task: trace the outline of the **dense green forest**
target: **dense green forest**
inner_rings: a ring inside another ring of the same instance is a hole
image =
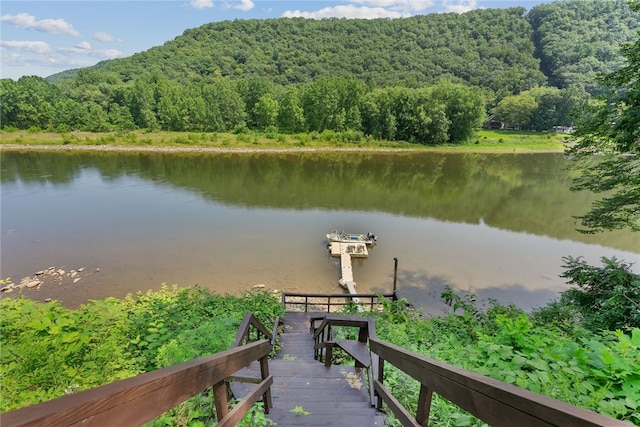
[[[548,130],[557,125],[571,126],[574,111],[602,90],[594,77],[625,65],[618,46],[633,39],[640,22],[625,0],[570,0],[533,7],[527,14],[524,8],[478,10],[462,14],[434,14],[401,19],[316,19],[288,18],[216,22],[189,30],[162,45],[123,59],[102,62],[93,67],[61,73],[45,79],[33,76],[0,80],[2,129],[45,129],[61,133],[76,130],[100,131],[158,130],[208,132],[280,131],[286,133],[324,131],[349,132],[381,139],[428,144],[459,143],[468,139],[490,114],[520,129]]]

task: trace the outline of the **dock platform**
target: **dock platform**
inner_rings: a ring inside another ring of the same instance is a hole
[[[330,252],[332,257],[340,257],[340,263],[341,275],[338,283],[352,295],[357,294],[355,287],[356,284],[353,277],[353,274],[351,258],[368,258],[368,251],[366,243],[360,242],[330,242]],[[354,302],[358,303],[357,298],[354,298]]]

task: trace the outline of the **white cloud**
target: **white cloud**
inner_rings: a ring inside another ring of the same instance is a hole
[[[477,0],[443,0],[443,4],[444,12],[447,13],[453,12],[456,13],[464,13],[473,10],[478,9]]]
[[[72,36],[78,36],[79,34],[73,27],[72,25],[68,23],[63,19],[45,19],[38,21],[36,21],[35,17],[26,13],[21,13],[16,15],[3,15],[0,17],[0,21],[7,22],[16,26],[27,29],[34,29],[38,31],[54,34],[66,34]]]
[[[410,12],[421,12],[434,5],[434,0],[351,0],[352,3],[361,4],[368,7],[382,8],[395,11]]]
[[[30,61],[28,56],[16,53],[11,53],[7,54],[2,54],[2,64],[6,65],[15,66],[21,66],[26,64]]]
[[[308,12],[297,10],[284,12],[283,17],[301,17],[313,19],[320,19],[336,17],[337,18],[362,19],[389,18],[401,18],[411,16],[406,12],[395,11],[379,7],[360,7],[353,5],[341,5],[343,6],[328,7],[316,11]]]
[[[80,55],[104,59],[111,59],[125,56],[121,51],[114,49],[98,50],[100,49],[92,49],[91,45],[87,42],[82,42],[72,48],[62,48],[58,49],[58,52],[67,55]]]
[[[241,0],[240,4],[236,6],[234,6],[234,8],[242,11],[248,11],[253,9],[254,7],[254,2],[251,0]]]
[[[105,59],[111,59],[118,58],[126,56],[124,53],[116,49],[108,49],[104,50],[101,50],[93,51],[91,55],[91,56],[100,58]]]
[[[226,9],[234,9],[243,11],[247,11],[252,10],[255,6],[253,0],[240,0],[238,1],[228,2],[224,3],[223,8]]]
[[[0,46],[11,49],[24,50],[40,54],[45,54],[53,52],[53,50],[48,43],[40,41],[0,41]]]
[[[91,44],[85,41],[82,41],[76,45],[76,48],[80,50],[86,50],[84,51],[91,50]]]
[[[215,5],[214,4],[212,0],[193,0],[188,4],[193,8],[200,9],[211,8]]]
[[[119,39],[108,33],[102,32],[95,32],[93,36],[94,39],[102,42],[106,42],[115,41],[120,42],[124,40],[120,39]]]
[[[56,59],[52,56],[38,55],[40,56],[35,57],[27,55],[15,54],[8,55],[2,55],[2,64],[10,66],[20,66],[20,67],[37,65],[40,66],[55,66],[57,63]]]

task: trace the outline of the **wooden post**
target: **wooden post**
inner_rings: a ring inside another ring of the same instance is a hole
[[[423,384],[421,384],[417,409],[416,420],[420,425],[426,427],[428,424],[432,395],[433,391]]]
[[[366,327],[360,327],[359,329],[358,340],[359,342],[366,343],[368,340],[369,335],[368,328]]]
[[[271,387],[268,387],[263,395],[264,411],[265,414],[268,414],[272,405]],[[265,356],[260,359],[260,363],[261,375],[263,382],[270,375],[269,371],[268,358],[269,357]]]
[[[398,259],[396,256],[394,259],[394,271],[393,290],[393,294],[395,295],[397,291],[397,275],[398,263]]]
[[[213,385],[214,393],[214,397],[217,419],[219,423],[223,418],[227,416],[228,412],[227,386],[224,380],[217,383]]]
[[[379,384],[383,384],[384,372],[384,360],[381,356],[378,359],[378,367],[377,380],[381,383]],[[382,397],[379,393],[378,396],[376,404],[376,408],[380,410],[382,407],[383,402]]]

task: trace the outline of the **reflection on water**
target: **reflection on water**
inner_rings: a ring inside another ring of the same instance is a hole
[[[582,256],[595,264],[603,255],[637,263],[640,252],[638,237],[622,231],[588,236],[576,232],[572,216],[584,213],[594,198],[590,193],[570,193],[570,180],[562,154],[501,155],[416,153],[406,154],[303,153],[289,154],[172,154],[3,152],[1,174],[2,208],[1,276],[18,278],[53,265],[101,269],[85,281],[55,289],[42,288],[37,297],[55,296],[70,306],[94,298],[158,288],[161,283],[196,284],[232,294],[262,283],[269,288],[311,292],[341,292],[337,286],[338,260],[327,255],[323,237],[329,229],[376,233],[380,240],[367,259],[354,262],[354,275],[360,292],[392,290],[394,256],[399,259],[398,289],[404,295],[423,307],[438,306],[438,293],[446,285],[528,308],[544,304],[562,289],[562,255]]]

